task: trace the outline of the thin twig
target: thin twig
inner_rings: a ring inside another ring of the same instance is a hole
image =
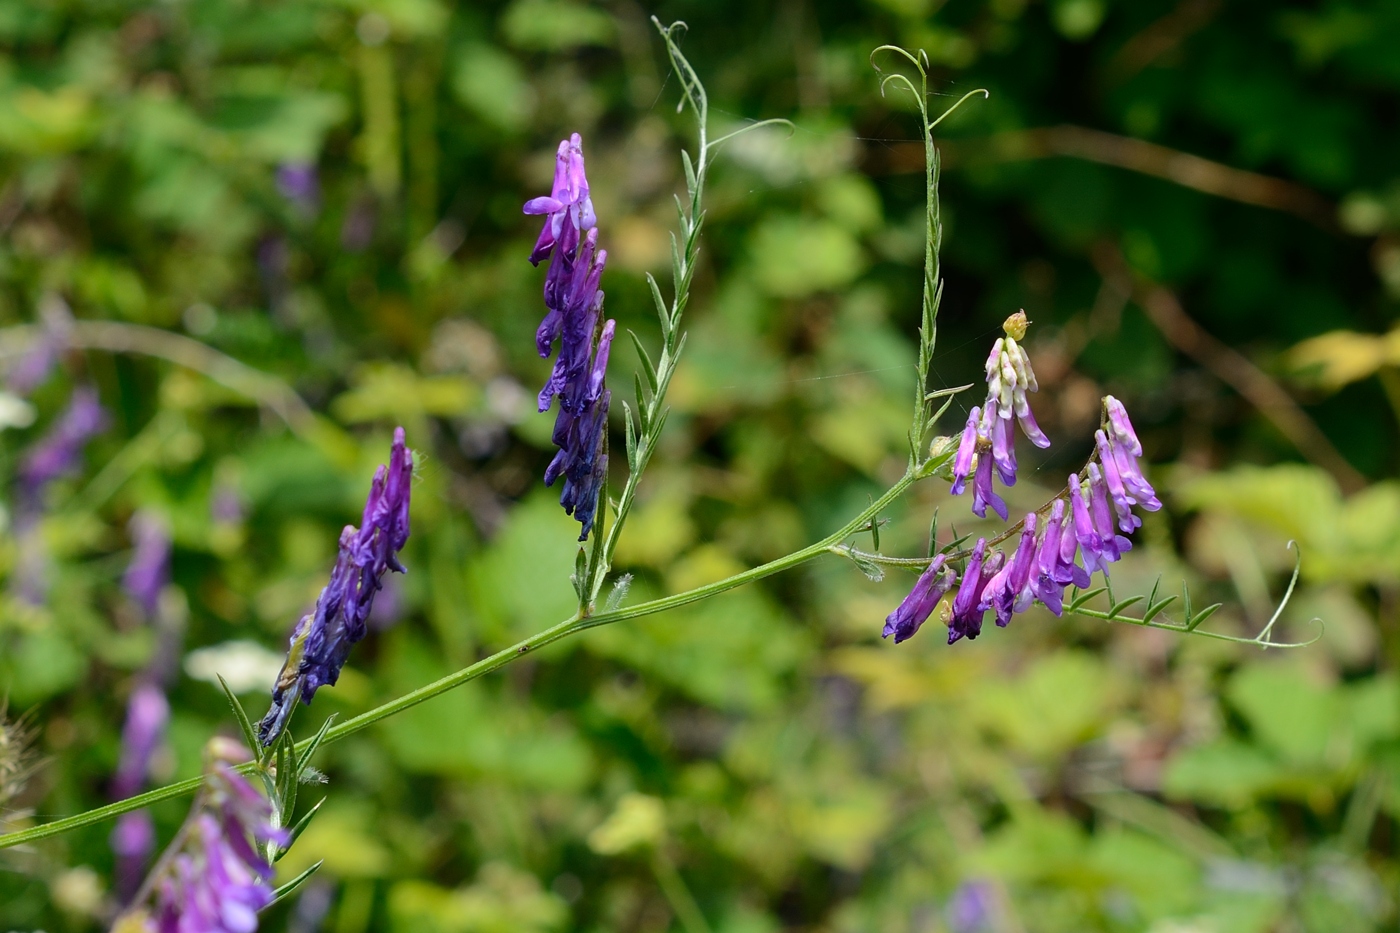
[[[1339,232],[1335,205],[1318,193],[1292,182],[1248,171],[1154,143],[1079,126],[1063,125],[997,133],[987,137],[943,141],[943,168],[948,169],[999,162],[1022,161],[1053,157],[1069,157],[1112,166],[1163,179],[1206,194],[1295,215],[1330,233]],[[889,173],[912,173],[922,168],[922,145],[907,141],[882,149],[883,157],[872,150],[871,156],[881,161],[875,167]]]
[[[1305,458],[1330,473],[1346,493],[1353,493],[1365,487],[1368,481],[1343,456],[1316,424],[1281,386],[1241,353],[1207,332],[1189,316],[1174,293],[1163,285],[1133,275],[1114,246],[1103,244],[1092,251],[1093,260],[1104,280],[1132,297],[1167,340],[1177,349],[1194,360],[1249,401]]]

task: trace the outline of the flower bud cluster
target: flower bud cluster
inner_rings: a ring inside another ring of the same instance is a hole
[[[894,635],[897,643],[911,637],[931,615],[943,596],[958,587],[943,614],[950,644],[962,638],[974,639],[980,634],[987,611],[993,611],[997,626],[1007,626],[1013,616],[1038,602],[1058,617],[1063,611],[1066,587],[1088,587],[1093,573],[1107,570],[1132,546],[1126,535],[1142,524],[1131,507],[1154,511],[1162,506],[1139,466],[1142,449],[1125,409],[1115,397],[1104,398],[1105,426],[1096,433],[1096,455],[1081,473],[1070,474],[1065,491],[1040,510],[1025,515],[1014,553],[1009,558],[980,537],[968,555],[961,576],[950,565],[947,555],[936,555],[907,598],[887,619],[883,636]]]
[[[1007,505],[993,489],[993,467],[1003,485],[1010,487],[1016,483],[1017,464],[1014,446],[1013,418],[1036,447],[1047,448],[1051,443],[1039,427],[1029,406],[1027,393],[1039,390],[1027,353],[1018,341],[1023,338],[1029,323],[1023,310],[1004,321],[1005,336],[996,340],[985,366],[988,391],[984,404],[971,409],[954,461],[952,494],[959,495],[965,490],[968,477],[973,476],[973,512],[983,518],[988,506],[1005,521],[1008,516]]]
[[[584,167],[579,133],[559,144],[552,194],[527,201],[523,213],[547,217],[529,261],[551,260],[543,291],[547,313],[536,332],[536,350],[547,359],[556,340],[560,350],[551,374],[538,396],[538,411],[546,412],[557,395],[560,407],[552,438],[559,450],[544,473],[547,487],[564,476],[561,505],[582,524],[579,540],[584,541],[592,529],[599,493],[608,468],[605,447],[608,408],[612,396],[603,384],[616,322],[603,319],[604,294],[599,287],[608,252],[598,248],[598,232]]]

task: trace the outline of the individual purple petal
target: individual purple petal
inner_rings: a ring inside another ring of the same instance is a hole
[[[957,579],[956,572],[946,565],[946,555],[939,554],[933,558],[928,567],[920,576],[911,591],[893,612],[887,617],[882,634],[886,638],[894,634],[896,645],[913,636],[930,616],[943,596],[949,591]]]
[[[972,511],[979,517],[985,517],[987,505],[990,505],[993,510],[1003,521],[1007,520],[1009,513],[1007,504],[994,492],[992,474],[992,459],[985,450],[979,458],[974,478]]]
[[[1056,581],[1064,585],[1072,584],[1080,588],[1088,587],[1091,579],[1088,571],[1076,563],[1075,559],[1079,544],[1074,525],[1073,518],[1066,507],[1066,518],[1061,529],[1059,542],[1057,567],[1054,574]],[[1057,504],[1062,504],[1064,500],[1058,500]]]
[[[1016,415],[1023,432],[1035,446],[1044,449],[1052,445],[1049,439],[1041,430],[1023,393],[1017,400]]]
[[[952,472],[953,481],[950,490],[951,495],[959,495],[966,489],[966,480],[972,472],[977,451],[978,439],[978,426],[982,411],[980,407],[973,407],[969,414],[954,461]]]
[[[526,202],[523,208],[523,212],[528,215],[549,214],[562,210],[565,205],[555,198],[547,196],[540,196]]]
[[[1031,570],[1037,556],[1035,539],[1036,533],[1037,517],[1035,513],[1029,513],[1024,520],[1022,533],[1014,557],[989,580],[982,599],[996,614],[997,626],[1004,627],[1010,622],[1012,614],[1029,584]]]
[[[1134,457],[1141,457],[1143,453],[1142,446],[1125,409],[1121,402],[1114,397],[1110,395],[1104,398],[1104,405],[1108,415],[1109,426],[1114,438],[1118,442]]]
[[[948,643],[952,644],[961,638],[975,639],[980,633],[986,607],[983,603],[983,594],[989,580],[1000,567],[1000,552],[994,553],[990,559],[986,554],[987,547],[985,538],[979,538],[969,559],[950,610]]]

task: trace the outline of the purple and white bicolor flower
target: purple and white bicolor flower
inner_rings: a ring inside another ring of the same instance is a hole
[[[1037,447],[1048,447],[1050,442],[1038,425],[1030,408],[1026,392],[1038,391],[1038,385],[1027,354],[1018,341],[1023,338],[1029,322],[1022,311],[1009,317],[1004,324],[1005,336],[997,339],[986,362],[987,395],[983,405],[974,407],[969,413],[953,464],[951,494],[958,495],[965,490],[968,476],[975,476],[973,512],[983,518],[989,505],[1004,521],[1009,516],[1006,506],[992,489],[993,469],[1004,486],[1014,486],[1017,476],[1014,423],[1019,423],[1023,432]]]
[[[413,466],[412,451],[406,447],[404,430],[396,428],[388,465],[379,467],[373,479],[359,528],[347,525],[341,533],[338,555],[327,585],[318,597],[314,610],[299,621],[291,636],[288,655],[272,692],[273,704],[259,726],[259,741],[270,746],[282,732],[298,698],[308,706],[320,686],[334,685],[353,645],[365,638],[367,622],[386,571],[407,572],[397,556],[409,538],[409,510]]]
[[[935,556],[916,582],[910,593],[886,619],[882,637],[889,638],[892,634],[897,645],[913,636],[931,615],[942,598],[957,582],[957,573],[946,565],[946,557],[942,554]]]
[[[546,215],[545,223],[529,260],[536,265],[550,254],[557,244],[564,252],[573,252],[581,235],[595,225],[596,218],[589,193],[579,133],[573,133],[568,140],[561,141],[558,147],[553,185],[550,195],[533,198],[524,205],[523,212],[528,215]]]

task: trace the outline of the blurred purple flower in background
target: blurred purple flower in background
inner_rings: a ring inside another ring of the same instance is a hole
[[[302,162],[288,162],[280,164],[276,171],[275,179],[278,192],[299,212],[305,215],[313,215],[319,206],[320,192],[318,170],[314,164]]]
[[[160,595],[170,578],[171,541],[167,524],[152,512],[138,512],[130,521],[129,528],[134,544],[131,560],[123,576],[122,583],[124,590],[143,611],[147,620],[154,620],[157,616]]]
[[[136,686],[128,701],[126,721],[123,728],[120,759],[111,784],[112,799],[120,801],[139,793],[145,784],[152,756],[164,736],[171,709],[164,693],[151,679],[143,679]],[[124,901],[133,893],[154,846],[154,831],[148,812],[141,810],[122,815],[110,837],[110,844],[117,858],[118,891]]]
[[[27,395],[46,380],[69,343],[72,320],[72,316],[67,304],[57,295],[50,294],[45,297],[40,309],[41,327],[40,336],[29,350],[7,374],[6,384],[11,391],[19,395]]]
[[[23,495],[36,506],[41,502],[43,491],[52,481],[79,469],[81,455],[88,440],[107,426],[107,416],[100,404],[96,391],[90,387],[83,386],[75,389],[68,406],[56,425],[22,457],[17,471]]]
[[[993,919],[996,901],[994,888],[990,882],[983,880],[970,880],[962,883],[949,899],[946,909],[946,917],[950,933],[989,933],[993,928]]]
[[[328,583],[318,598],[315,609],[298,622],[291,637],[287,659],[272,692],[272,705],[259,727],[259,741],[268,746],[281,734],[298,698],[308,706],[320,686],[335,684],[352,646],[364,638],[375,597],[386,571],[407,572],[396,556],[409,537],[409,510],[413,463],[412,453],[406,446],[402,427],[396,429],[388,465],[377,469],[358,529],[348,525],[341,532],[339,552]]]

